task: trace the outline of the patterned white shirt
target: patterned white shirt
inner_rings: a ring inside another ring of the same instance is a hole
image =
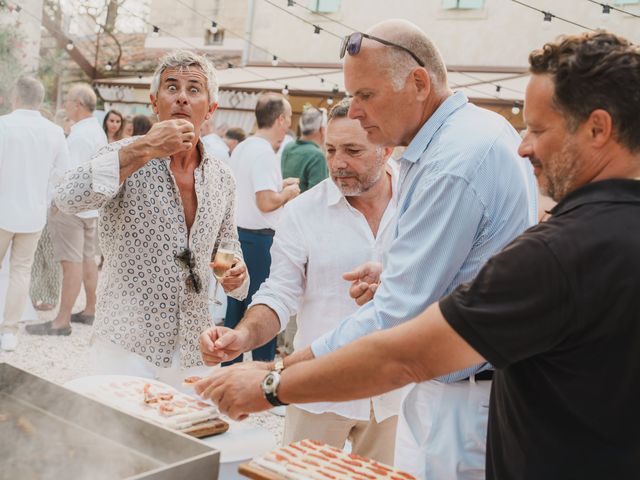
[[[101,249],[105,259],[99,282],[94,334],[141,356],[159,367],[170,367],[175,349],[179,346],[182,367],[202,365],[198,345],[198,335],[212,324],[208,309],[209,262],[220,241],[232,241],[237,257],[242,258],[235,222],[235,183],[228,166],[208,155],[199,142],[202,161],[194,172],[197,209],[194,223],[188,232],[179,190],[169,166],[170,158],[154,158],[119,185],[119,165],[118,150],[140,138],[136,137],[109,144],[100,150],[90,161],[67,173],[58,187],[55,200],[58,208],[70,214],[100,208],[98,232]],[[187,247],[194,253],[195,271],[203,284],[199,294],[187,286],[188,267],[175,258]],[[248,277],[242,286],[230,293],[234,298],[243,299],[247,294],[249,282]]]

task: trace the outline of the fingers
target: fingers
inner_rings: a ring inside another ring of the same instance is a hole
[[[370,301],[374,298],[376,290],[379,284],[370,284],[366,290],[362,294],[357,297],[354,297],[357,305],[361,306]]]
[[[216,329],[212,328],[205,331],[200,335],[199,340],[200,347],[201,351],[206,352],[214,352],[214,343],[217,338]]]
[[[345,272],[342,276],[344,280],[350,281],[354,281],[358,280],[368,274],[370,267],[368,263],[363,263],[365,264],[360,265],[351,271],[349,272]]]

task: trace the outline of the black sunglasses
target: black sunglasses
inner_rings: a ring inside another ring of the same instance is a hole
[[[414,60],[422,67],[425,67],[424,62],[414,53],[409,49],[401,45],[361,32],[355,32],[345,36],[342,42],[340,53],[340,59],[342,59],[347,53],[353,57],[359,53],[363,39],[365,38],[376,41],[384,45],[400,49],[411,55]]]
[[[195,291],[199,295],[202,289],[202,285],[201,280],[198,274],[194,271],[195,265],[195,256],[189,248],[185,248],[185,250],[178,254],[174,257],[181,262],[189,269],[189,274],[186,279],[186,283],[187,287]]]

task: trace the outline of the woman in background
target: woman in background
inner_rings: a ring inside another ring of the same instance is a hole
[[[124,116],[116,110],[111,110],[107,112],[104,118],[103,124],[103,128],[106,134],[108,139],[108,144],[119,140],[123,137]]]

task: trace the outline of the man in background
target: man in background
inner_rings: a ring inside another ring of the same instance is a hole
[[[303,112],[299,120],[300,138],[288,144],[282,152],[281,161],[282,174],[284,178],[290,177],[299,178],[300,193],[303,193],[328,177],[328,173],[325,156],[320,146],[324,144],[327,120],[326,111],[313,107],[307,107]]]
[[[71,335],[71,321],[89,325],[93,324],[95,312],[98,269],[96,262],[96,241],[98,210],[93,210],[70,214],[52,208],[50,219],[50,230],[53,243],[55,259],[61,263],[63,275],[60,308],[56,317],[51,321],[39,324],[27,326],[26,331],[31,334],[40,335]],[[64,104],[67,115],[74,122],[67,140],[72,169],[89,161],[98,150],[107,144],[107,138],[99,122],[93,115],[97,100],[95,93],[90,85],[83,83],[72,86],[66,96]],[[83,311],[72,315],[72,309],[80,292],[81,286],[84,286],[86,301]]]
[[[231,155],[238,144],[246,139],[246,132],[241,128],[238,127],[228,128],[223,137],[223,141],[227,146]]]
[[[22,77],[17,80],[13,96],[13,112],[0,118],[0,206],[0,262],[4,258],[11,243],[9,284],[3,316],[1,345],[4,350],[13,351],[17,345],[18,324],[23,314],[28,295],[31,268],[38,241],[46,222],[48,207],[51,203],[53,183],[69,168],[69,154],[62,129],[42,116],[38,109],[43,102],[45,91],[41,82],[33,77]]]

